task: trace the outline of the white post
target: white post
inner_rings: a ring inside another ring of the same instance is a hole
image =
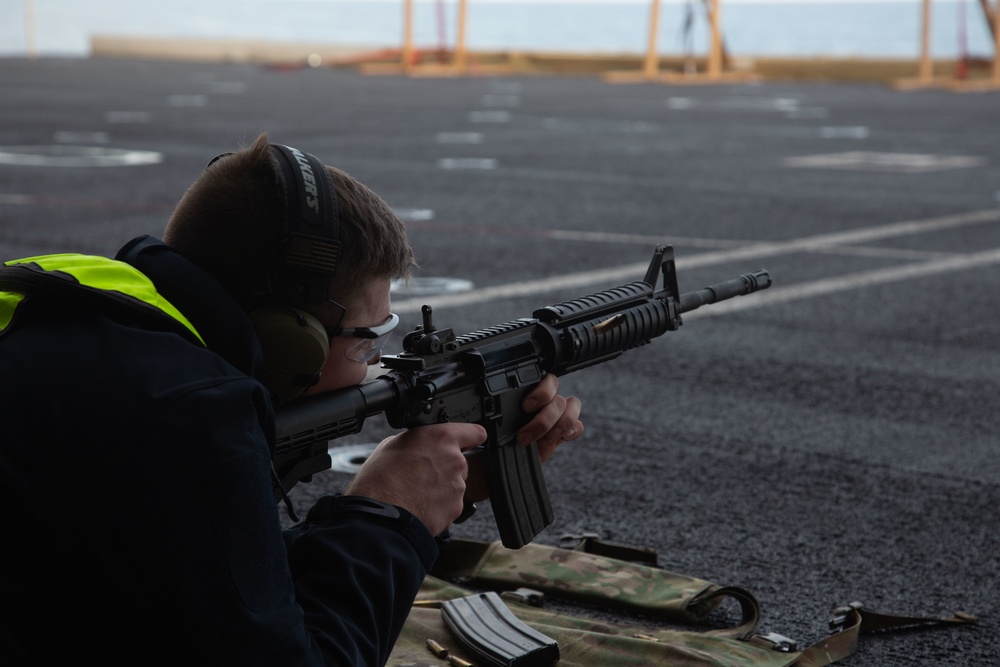
[[[404,0],[404,28],[402,58],[402,67],[404,72],[410,72],[413,66],[413,9],[412,0]]]
[[[37,55],[36,30],[34,4],[34,0],[25,0],[25,10],[26,48],[28,57],[35,58]]]

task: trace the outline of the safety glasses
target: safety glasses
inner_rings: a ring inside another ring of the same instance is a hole
[[[349,337],[361,339],[357,343],[348,348],[345,354],[348,359],[360,362],[369,362],[380,354],[388,340],[391,333],[399,323],[399,316],[391,313],[388,320],[382,324],[372,327],[354,327],[350,328],[336,327],[327,327],[326,331],[329,337]]]

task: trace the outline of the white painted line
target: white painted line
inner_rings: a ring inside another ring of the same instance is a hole
[[[168,105],[172,107],[206,107],[208,104],[208,96],[201,94],[173,94],[168,97]]]
[[[534,295],[561,289],[579,288],[600,283],[609,288],[630,281],[642,279],[648,266],[648,262],[638,264],[522,282],[479,289],[464,293],[434,298],[432,305],[437,309],[448,307],[456,307],[514,297]],[[400,314],[418,312],[427,301],[423,299],[408,299],[393,303],[393,311]]]
[[[604,243],[632,244],[653,246],[668,243],[667,238],[661,235],[659,236],[632,234],[623,234],[600,232],[588,232],[568,230],[541,230],[538,237],[558,240],[581,241]],[[719,248],[736,247],[746,245],[747,241],[687,237],[679,237],[671,235],[668,242],[674,245],[685,245],[689,246]]]
[[[59,131],[54,134],[53,140],[57,143],[80,143],[105,144],[109,142],[111,136],[106,132],[85,132]]]
[[[822,251],[830,246],[847,245],[894,237],[932,232],[978,224],[993,223],[1000,222],[1000,209],[985,210],[915,221],[907,221],[867,228],[824,234],[781,242],[760,243],[730,250],[702,254],[677,262],[689,266],[702,266],[749,259],[756,259],[798,252]]]
[[[235,81],[230,81],[228,82],[211,82],[207,85],[211,93],[218,94],[241,94],[245,93],[247,89],[247,85],[245,82]]]
[[[474,283],[468,280],[445,277],[415,277],[405,281],[395,281],[391,284],[390,291],[393,295],[412,297],[461,293],[471,291],[474,287]]]
[[[21,205],[29,205],[34,203],[35,198],[31,195],[15,194],[0,194],[0,204]]]
[[[441,132],[436,135],[435,141],[440,144],[482,144],[484,139],[484,134],[479,132]]]
[[[987,164],[987,159],[979,156],[946,156],[926,154],[885,153],[866,151],[852,151],[841,153],[783,158],[783,166],[794,168],[816,168],[897,173],[922,173],[952,169],[978,167]]]
[[[493,79],[488,81],[488,87],[492,90],[499,93],[516,94],[520,93],[522,89],[521,83],[517,82],[513,82],[496,79]]]
[[[483,96],[482,101],[483,106],[490,107],[499,107],[512,108],[520,105],[520,99],[519,95],[513,94],[488,94]]]
[[[676,259],[678,269],[708,266],[795,253],[824,251],[839,244],[857,243],[863,241],[924,233],[972,225],[1000,222],[1000,209],[990,209],[923,220],[895,223],[857,230],[824,234],[781,242],[760,243],[738,248],[705,253]],[[534,295],[560,290],[579,289],[596,286],[605,289],[642,278],[648,266],[648,260],[643,262],[479,289],[467,293],[435,298],[433,305],[437,308],[456,307],[514,297]],[[410,298],[394,304],[394,311],[401,313],[418,312],[425,301]],[[940,262],[961,262],[969,255],[958,255],[933,261]]]
[[[498,160],[491,158],[442,158],[437,161],[437,166],[442,169],[451,170],[457,170],[461,169],[472,170],[490,170],[498,168]]]
[[[575,119],[552,117],[542,119],[542,126],[547,129],[567,131],[585,132],[589,133],[594,131],[607,132],[641,133],[657,131],[660,127],[655,124],[642,121],[629,121],[581,120]]]
[[[788,112],[794,112],[800,110],[800,104],[799,100],[792,98],[773,98],[739,97],[721,99],[721,107],[727,109],[752,110]]]
[[[809,252],[846,256],[869,257],[884,259],[898,259],[912,261],[934,259],[955,256],[959,253],[949,252],[927,251],[864,246],[828,246],[813,249]]]
[[[926,277],[943,273],[967,270],[1000,263],[1000,248],[986,251],[966,254],[896,267],[856,273],[804,283],[787,287],[772,287],[748,299],[735,299],[719,304],[714,304],[703,312],[699,310],[686,314],[685,318],[704,315],[717,315],[780,303],[882,284]]]
[[[829,114],[826,108],[822,107],[803,107],[790,111],[785,112],[785,117],[792,119],[823,119],[827,118]]]
[[[666,99],[666,106],[671,109],[680,110],[693,109],[720,110],[727,111],[731,110],[794,113],[801,109],[799,100],[792,98],[775,98],[748,96],[739,96],[697,100],[687,97],[671,97]]]
[[[397,216],[402,220],[407,222],[412,221],[428,221],[434,219],[434,211],[431,209],[411,209],[401,208],[399,209],[394,209]]]
[[[470,122],[477,123],[505,123],[509,122],[512,116],[509,111],[498,110],[500,111],[473,111],[469,113],[468,118]]]
[[[130,150],[98,147],[59,145],[49,146],[12,146],[0,147],[0,164],[23,166],[56,167],[100,167],[133,166],[156,164],[163,162],[163,154],[155,151]]]
[[[151,113],[144,111],[108,111],[105,116],[106,122],[114,124],[144,124],[151,122]]]
[[[835,139],[843,138],[852,139],[864,139],[870,137],[870,131],[868,127],[862,126],[827,126],[820,128],[820,135],[822,138]]]

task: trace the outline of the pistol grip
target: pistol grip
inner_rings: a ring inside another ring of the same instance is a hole
[[[526,446],[519,445],[512,441],[507,444],[488,445],[485,449],[486,462],[486,472],[491,504],[502,543],[507,548],[517,549],[528,543],[553,521],[554,517],[546,487],[536,442]]]

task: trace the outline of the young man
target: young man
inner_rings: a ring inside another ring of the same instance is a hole
[[[378,356],[391,325],[389,281],[407,276],[414,261],[402,224],[383,201],[354,179],[292,148],[270,145],[263,135],[250,148],[215,160],[182,198],[164,233],[164,243],[145,236],[126,245],[114,260],[63,254],[7,263],[0,273],[0,500],[4,509],[0,545],[6,566],[0,574],[0,663],[64,664],[94,656],[104,664],[371,665],[385,663],[422,579],[438,555],[435,539],[462,512],[463,500],[483,500],[481,472],[463,454],[486,438],[478,424],[441,424],[406,431],[381,442],[344,494],[319,500],[302,523],[282,533],[272,490],[273,403],[360,383]],[[538,440],[543,459],[582,432],[579,401],[559,396],[557,378],[549,376],[526,398],[525,410],[536,415],[519,435],[522,441]]]

